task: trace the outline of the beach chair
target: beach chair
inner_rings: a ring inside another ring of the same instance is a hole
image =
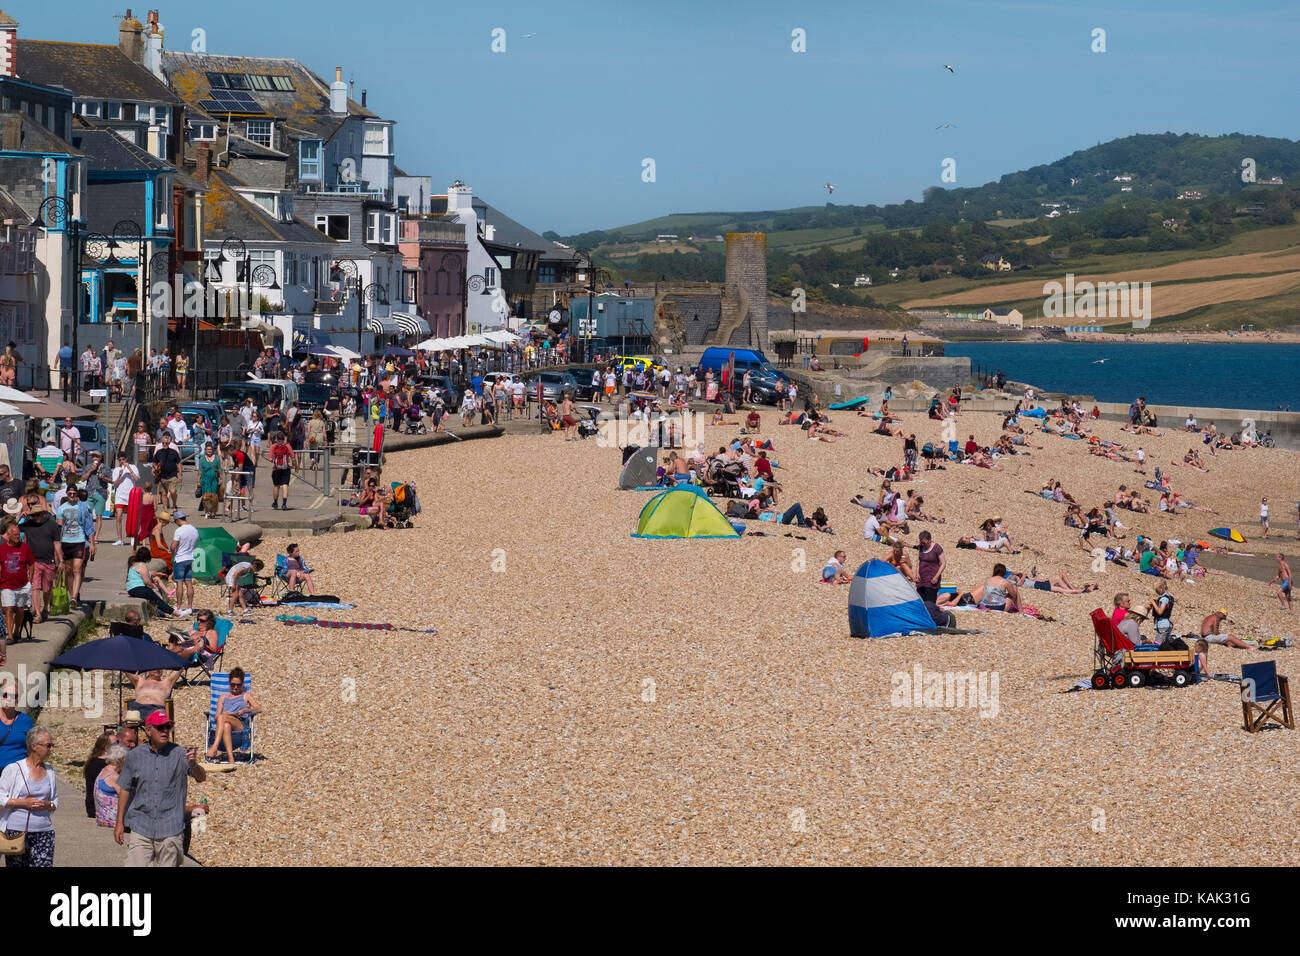
[[[210,676],[210,703],[204,718],[205,722],[204,735],[207,749],[215,744],[216,716],[218,702],[223,695],[229,692],[229,673],[213,672]],[[254,731],[255,715],[248,715],[243,718],[246,730],[236,733],[232,733],[231,742],[235,750],[234,758],[238,763],[240,751],[246,752],[245,762],[252,764],[254,757]],[[244,677],[244,686],[246,691],[252,691],[252,676],[246,673]]]
[[[270,579],[270,598],[277,602],[289,591],[288,580],[287,555],[277,554],[275,558],[274,571]]]
[[[182,674],[180,683],[193,687],[194,683],[190,678],[190,673],[196,668],[205,673],[210,673],[217,670],[224,663],[224,654],[229,636],[235,624],[232,620],[218,616],[215,620],[215,627],[218,633],[218,644],[217,651],[205,659],[202,652],[191,655]],[[196,620],[191,629],[191,633],[198,633],[198,623]]]
[[[129,624],[124,621],[114,621],[110,623],[110,628],[109,637],[113,636],[124,635],[132,638],[149,640],[150,638],[145,632],[142,624]]]
[[[1279,722],[1287,729],[1294,729],[1294,720],[1287,677],[1277,674],[1276,661],[1242,664],[1241,685],[1242,706],[1245,729],[1251,733],[1258,732],[1270,719]]]

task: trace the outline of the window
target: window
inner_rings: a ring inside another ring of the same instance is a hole
[[[92,117],[100,117],[103,103],[97,102],[88,102],[82,104],[81,112],[83,116]]]
[[[346,215],[316,215],[316,228],[324,233],[330,238],[341,241],[348,241],[350,237],[350,217]]]
[[[159,126],[164,133],[170,132],[170,110],[165,107],[153,107],[152,111],[154,118],[153,123]]]
[[[249,276],[255,276],[255,270],[261,265],[269,265],[273,271],[276,266],[276,252],[267,250],[249,250],[248,255],[248,263],[247,267],[250,271]],[[269,286],[271,282],[258,282],[254,280],[253,284],[258,285]]]
[[[4,96],[2,100],[2,106],[5,111],[11,110],[11,101],[8,96]]]
[[[47,107],[46,124],[47,128],[52,132],[56,132],[56,120],[57,118],[55,109],[52,107]]]
[[[118,120],[122,119],[122,104],[118,102],[109,102],[107,105],[107,111],[106,118],[113,120]]]
[[[184,202],[182,206],[184,221],[183,243],[186,249],[192,250],[197,247],[196,222],[197,218],[193,202]]]
[[[249,88],[259,90],[269,90],[273,89],[272,80],[270,76],[264,75],[248,75]]]
[[[190,132],[190,139],[197,142],[208,141],[214,141],[216,138],[216,123],[194,122],[189,123]]]
[[[321,150],[322,144],[321,140],[300,140],[299,145],[299,179],[317,180],[321,179]]]
[[[393,217],[388,214],[377,212],[369,212],[367,219],[367,232],[366,241],[371,243],[386,244],[393,244]]]
[[[298,256],[295,254],[285,254],[285,285],[297,285],[299,280],[298,277]]]
[[[277,76],[270,77],[275,89],[281,91],[293,91],[295,88],[291,77],[287,76]]]
[[[36,103],[38,104],[34,104],[34,109],[33,118],[39,123],[44,123],[45,107],[43,104]]]
[[[552,265],[542,265],[539,270],[539,275],[538,279],[539,283],[553,283],[557,282],[557,273],[556,266]]]
[[[364,153],[370,155],[377,154],[384,155],[388,153],[388,126],[376,124],[366,124],[364,135]]]
[[[248,77],[243,74],[235,74],[224,74],[228,88],[234,90],[245,90],[249,88]]]
[[[403,277],[402,302],[410,304],[418,302],[418,272],[413,270],[403,270]]]
[[[228,88],[227,79],[225,74],[209,72],[206,75],[211,89],[224,89]]]
[[[260,207],[265,211],[272,216],[276,216],[276,195],[273,193],[266,193],[258,192],[251,195],[251,201]]]
[[[137,105],[133,103],[123,103],[121,110],[121,118],[124,120],[137,120]]]
[[[167,227],[169,223],[169,215],[172,198],[171,178],[166,176],[158,178],[155,182],[154,197],[154,214],[155,222],[158,226]]]
[[[271,148],[272,142],[272,124],[270,120],[247,120],[246,125],[246,138],[267,148]]]

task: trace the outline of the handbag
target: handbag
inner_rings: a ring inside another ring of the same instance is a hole
[[[23,854],[26,849],[26,837],[30,824],[30,809],[27,813],[27,824],[22,835],[9,838],[0,830],[0,855],[15,856]],[[30,789],[27,785],[26,777],[20,766],[20,771],[23,775],[27,796],[30,797]],[[5,739],[10,735],[6,732]]]
[[[70,602],[63,570],[60,566],[51,595],[51,613],[56,614],[65,614],[70,612]]]

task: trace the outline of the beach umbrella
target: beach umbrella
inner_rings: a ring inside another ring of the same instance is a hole
[[[192,571],[196,579],[210,583],[216,581],[221,573],[223,554],[237,552],[238,542],[225,527],[198,527],[198,537]]]
[[[412,357],[416,352],[397,346],[389,346],[383,350],[382,355],[385,357]]]
[[[91,641],[74,648],[51,661],[51,668],[62,668],[81,671],[90,670],[109,670],[137,673],[155,670],[183,670],[190,663],[184,658],[150,640],[131,637],[126,635],[117,635]],[[119,680],[119,713],[121,709],[122,688]]]
[[[1236,543],[1246,543],[1244,536],[1236,529],[1223,527],[1225,528],[1221,528],[1211,529],[1208,533],[1217,537]]]

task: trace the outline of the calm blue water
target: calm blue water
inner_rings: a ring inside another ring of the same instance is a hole
[[[1097,401],[1128,403],[1141,394],[1152,404],[1183,405],[1275,411],[1279,405],[1300,412],[1300,345],[1242,344],[1013,343],[951,343],[945,347],[945,355],[970,357],[973,371],[982,364],[994,372],[1001,367],[1008,379],[1033,384],[1042,389],[1093,395]]]

